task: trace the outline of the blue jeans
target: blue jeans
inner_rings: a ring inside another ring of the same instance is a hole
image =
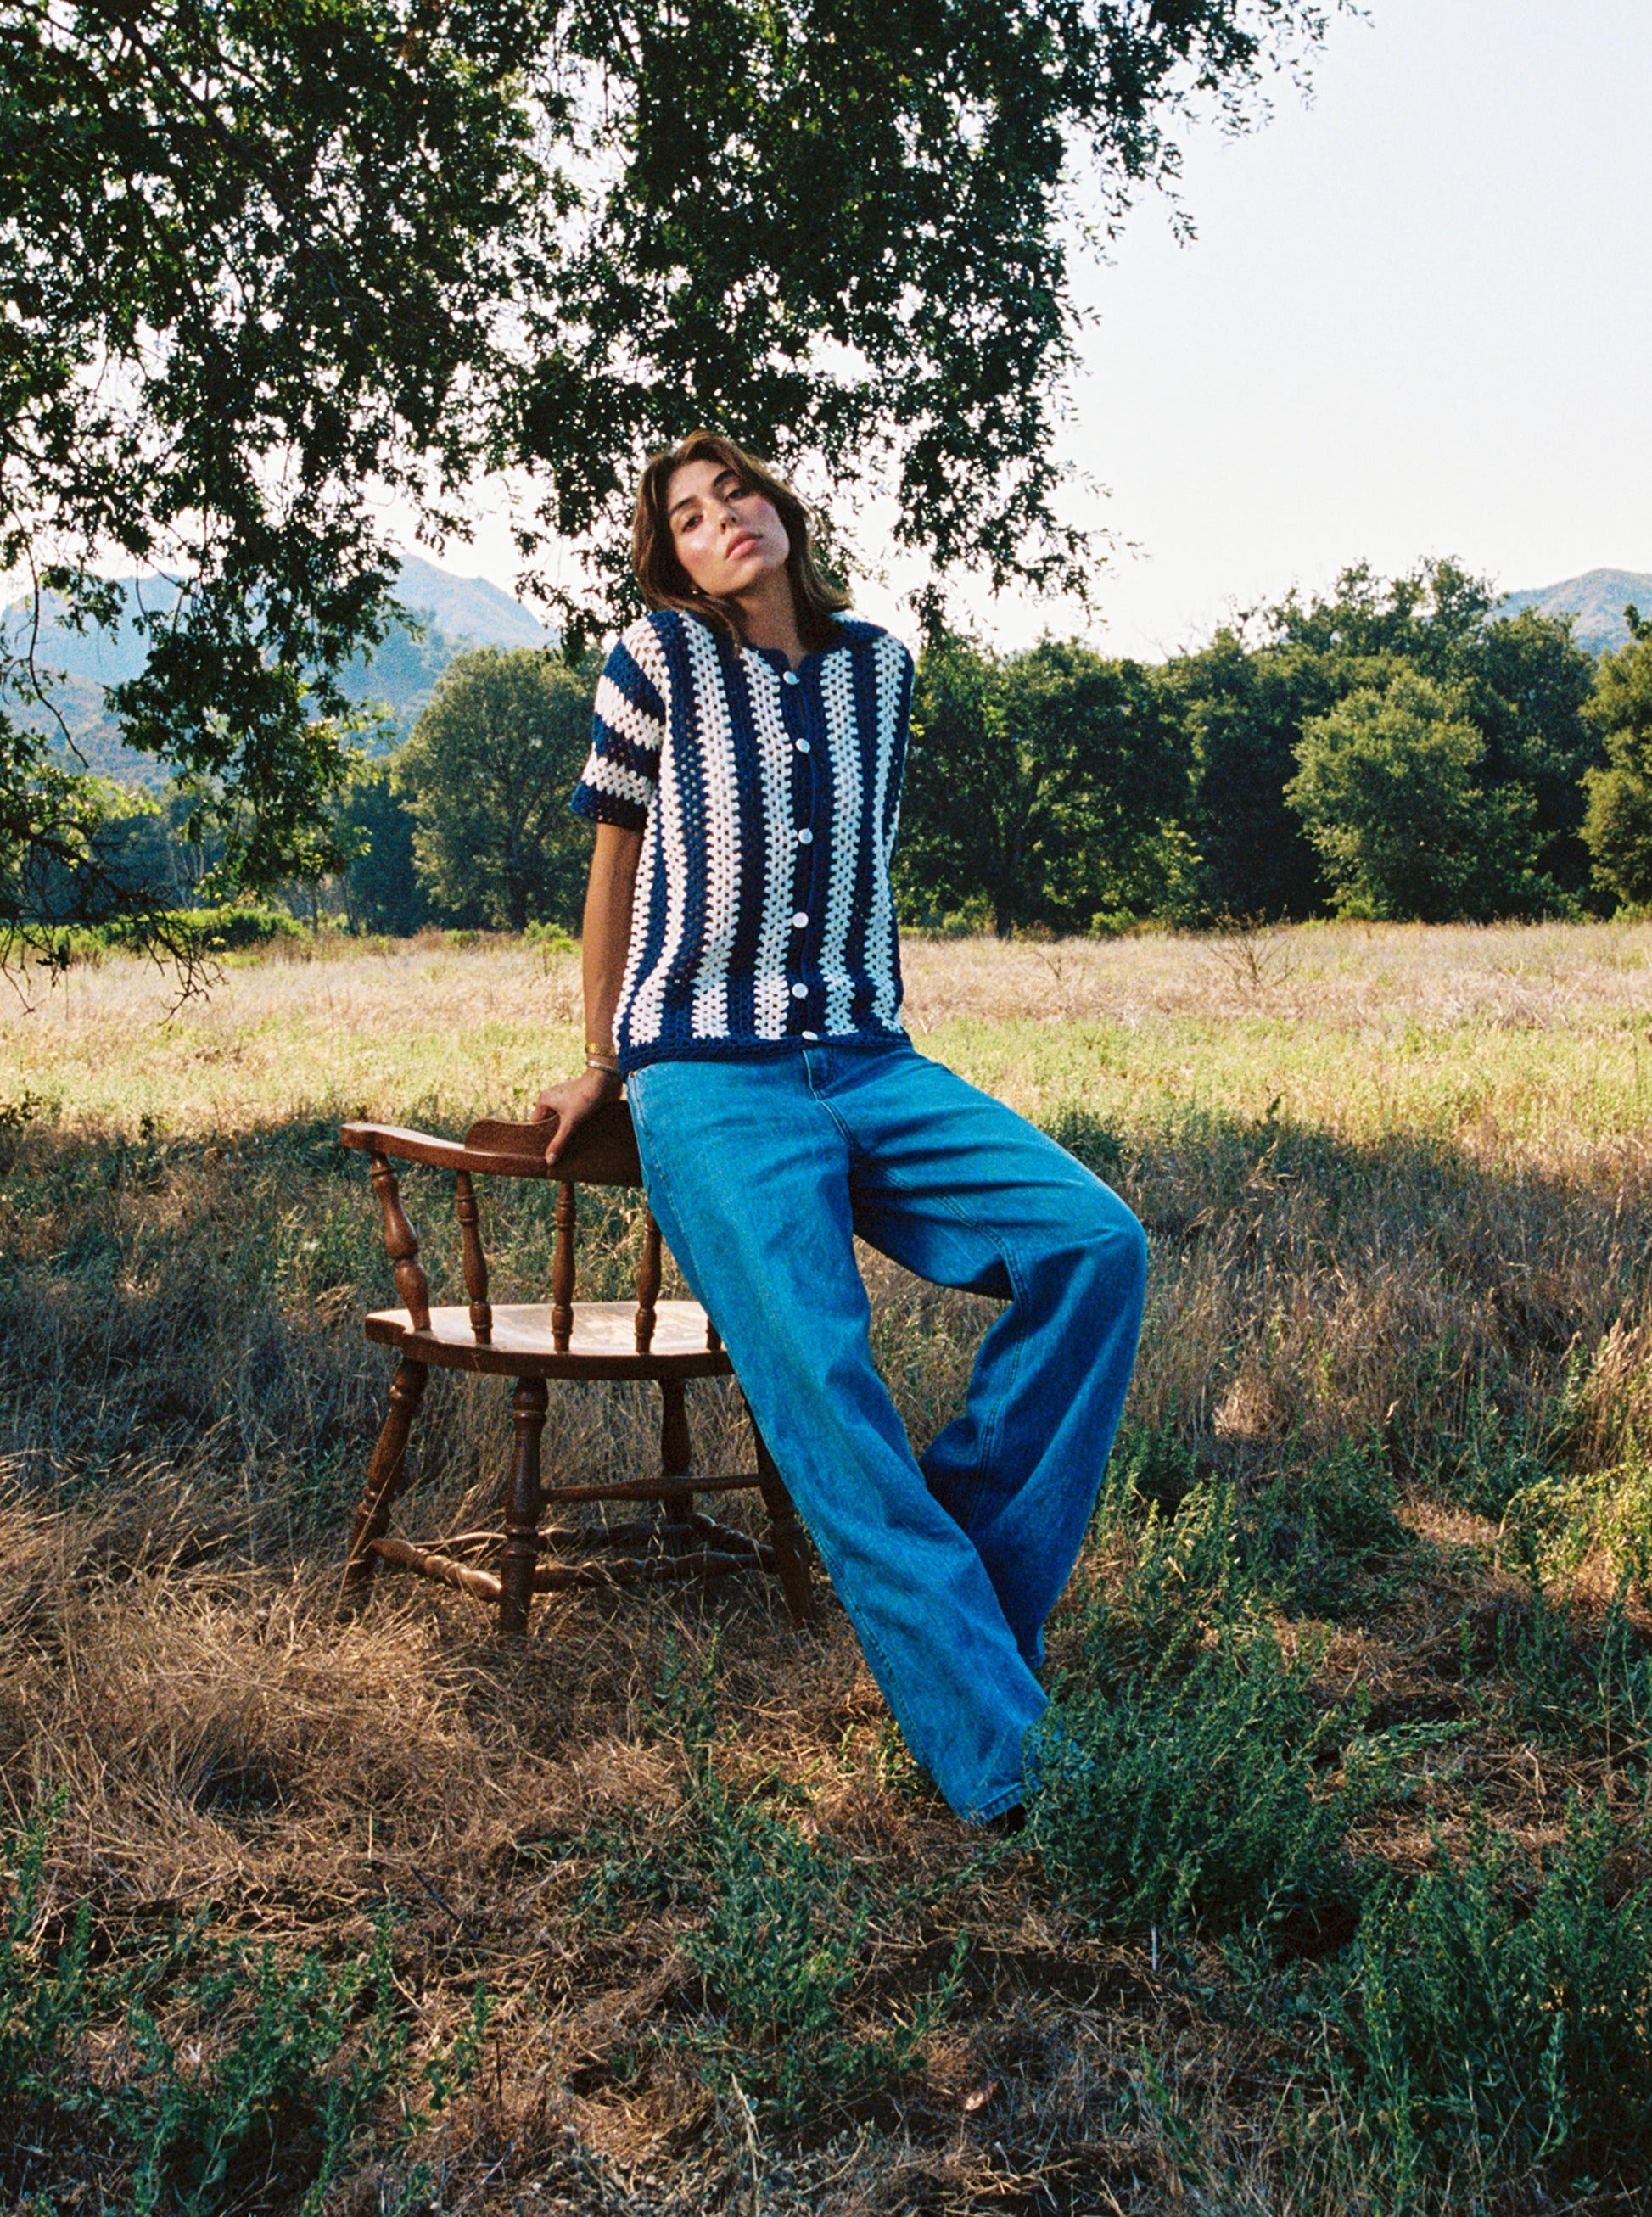
[[[651,1202],[669,1246],[723,1337],[744,1392],[907,1744],[960,1817],[981,1823],[1023,1799],[1023,1741],[1047,1700],[1036,1679],[1044,1620],[1069,1579],[1098,1490],[1133,1365],[1145,1287],[1146,1239],[1133,1214],[1104,1183],[1026,1121],[906,1044],[835,1047],[823,1042],[762,1059],[657,1062],[632,1075],[628,1088]],[[869,1352],[869,1303],[853,1256],[854,1233],[921,1277],[1007,1301],[981,1343],[963,1411],[916,1458]]]

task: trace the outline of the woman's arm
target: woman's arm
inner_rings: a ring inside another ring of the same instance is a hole
[[[642,832],[601,823],[597,825],[583,918],[582,963],[587,1050],[611,1055],[615,1047],[613,1026],[628,953],[636,874],[641,850]],[[554,1164],[579,1123],[599,1104],[620,1096],[622,1081],[605,1070],[587,1066],[578,1077],[546,1087],[539,1095],[533,1115],[537,1121],[557,1120],[547,1146],[546,1160]]]

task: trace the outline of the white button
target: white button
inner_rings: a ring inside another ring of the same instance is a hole
[[[789,669],[783,674],[783,682],[789,684],[795,685],[800,682],[797,674],[795,670]]]
[[[800,981],[794,984],[791,989],[793,997],[799,999],[807,999],[808,988],[805,983]]]
[[[804,1030],[801,1034],[806,1041],[817,1041],[820,1034],[812,1030]]]
[[[810,919],[806,912],[798,911],[792,917],[792,925],[795,929],[806,929]]]
[[[807,754],[811,750],[809,742],[804,738],[799,738],[795,743],[795,750],[801,754]]]
[[[801,827],[796,834],[797,843],[807,845],[812,843],[813,836],[812,830],[807,827]]]

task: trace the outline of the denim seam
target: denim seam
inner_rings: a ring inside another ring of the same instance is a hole
[[[842,1136],[853,1160],[864,1161],[871,1159],[870,1152],[857,1139],[832,1104],[817,1088],[807,1051],[802,1056],[802,1068],[810,1097],[829,1119]]]

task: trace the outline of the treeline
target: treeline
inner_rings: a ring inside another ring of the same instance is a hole
[[[1320,915],[1434,922],[1575,915],[1652,899],[1652,629],[1634,618],[1631,644],[1599,663],[1573,640],[1569,621],[1531,613],[1496,619],[1490,588],[1440,561],[1391,581],[1352,568],[1326,597],[1292,596],[1221,630],[1203,650],[1152,666],[1054,640],[1004,658],[960,638],[934,641],[919,664],[899,867],[905,915],[926,924],[1092,932],[1152,918],[1191,926],[1233,917],[1286,919]]]
[[[1569,621],[1530,613],[1497,618],[1491,589],[1451,563],[1436,561],[1390,581],[1351,568],[1325,597],[1292,596],[1225,627],[1200,651],[1151,665],[1054,639],[1007,656],[955,633],[931,636],[919,658],[896,879],[904,920],[928,929],[1104,933],[1152,920],[1182,926],[1324,915],[1435,922],[1573,916],[1652,904],[1652,626],[1631,609],[1630,644],[1598,661],[1574,641]],[[338,827],[356,857],[342,875],[288,890],[294,911],[365,931],[405,935],[429,924],[508,929],[578,923],[589,837],[566,806],[586,751],[597,662],[489,648],[454,660],[404,745],[357,767],[337,806]],[[186,899],[211,870],[211,851],[189,844],[185,803],[128,795],[106,828],[104,856],[132,883]]]

